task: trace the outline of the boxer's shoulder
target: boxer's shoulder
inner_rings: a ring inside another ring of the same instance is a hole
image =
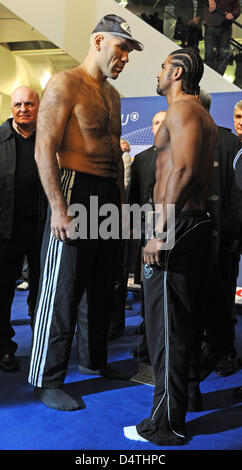
[[[80,87],[80,86],[84,81],[81,68],[79,66],[72,68],[63,70],[54,74],[47,83],[46,90],[61,91],[68,94],[72,94],[73,92],[73,87],[77,86]]]

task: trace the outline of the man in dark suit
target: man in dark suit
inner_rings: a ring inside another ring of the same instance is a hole
[[[242,200],[242,130],[241,132],[242,124],[241,126],[242,120],[242,100],[235,104],[234,111],[234,127],[236,133],[240,139],[240,149],[236,156],[234,160],[233,165],[235,172],[236,185],[237,186]],[[235,388],[234,393],[235,398],[242,400],[242,386]],[[240,236],[240,254],[242,254],[242,230]],[[242,357],[239,357],[238,360],[239,365],[242,366]],[[240,214],[242,212],[240,207]]]
[[[137,203],[141,205],[146,201],[146,195],[149,183],[149,179],[148,177],[151,167],[154,171],[156,156],[155,148],[154,145],[135,156],[131,169],[131,181],[128,194],[128,200],[129,204]],[[164,111],[160,111],[153,116],[152,123],[152,130],[154,137],[157,131],[157,130],[165,118],[166,112]]]
[[[234,120],[234,127],[236,134],[240,139],[240,140],[242,144],[242,100],[241,100],[235,104],[234,108],[234,112],[233,116]]]
[[[47,203],[40,181],[34,156],[35,140],[35,131],[39,106],[39,97],[36,91],[26,86],[20,86],[11,94],[11,106],[12,118],[6,120],[0,127],[0,291],[1,305],[0,328],[0,370],[8,373],[17,372],[20,366],[15,356],[18,344],[12,339],[15,333],[11,323],[11,309],[14,297],[17,277],[23,266],[24,255],[27,259],[29,270],[29,279],[28,312],[32,322],[38,292],[41,242],[45,220]]]
[[[135,156],[131,169],[131,180],[128,195],[128,203],[131,205],[135,203],[139,204],[140,206],[149,201],[149,197],[151,196],[155,180],[155,165],[157,156],[155,147],[153,145]],[[141,284],[142,314],[143,320],[144,318],[143,286],[141,272],[141,260],[143,240],[130,240],[131,251],[135,251],[135,283]],[[137,357],[148,360],[148,352],[147,348],[144,324],[144,320],[137,331],[144,334],[141,344],[133,350],[131,351],[131,355]],[[166,111],[160,111],[153,116],[152,123],[152,130],[154,137],[162,122],[164,121],[166,115]]]
[[[236,352],[234,344],[234,323],[233,316],[234,302],[239,265],[239,242],[241,227],[239,215],[239,193],[236,187],[233,165],[233,160],[240,147],[240,139],[232,133],[230,129],[218,126],[218,138],[215,151],[212,178],[206,208],[210,213],[212,222],[211,239],[210,274],[210,280],[207,295],[206,320],[205,329],[208,342],[215,360],[215,371],[220,376],[226,376],[234,373]],[[209,111],[211,103],[211,96],[201,91],[200,99],[204,107]]]

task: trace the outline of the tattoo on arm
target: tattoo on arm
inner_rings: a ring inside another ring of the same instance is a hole
[[[52,209],[66,205],[61,189],[59,168],[56,154],[61,144],[67,120],[72,108],[72,103],[64,82],[64,86],[58,77],[51,80],[45,91],[40,105],[37,124],[37,130],[35,156],[42,184],[47,196]]]

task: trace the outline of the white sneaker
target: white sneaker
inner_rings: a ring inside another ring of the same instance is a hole
[[[22,283],[17,286],[16,290],[23,291],[28,289],[29,287],[29,286],[28,282],[24,281]]]
[[[132,440],[144,442],[148,442],[148,441],[138,434],[136,426],[128,426],[123,428],[125,437]]]

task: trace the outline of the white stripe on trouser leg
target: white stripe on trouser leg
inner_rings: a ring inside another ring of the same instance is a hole
[[[166,395],[167,395],[167,407],[168,419],[171,430],[174,434],[180,437],[185,438],[185,436],[174,431],[172,427],[171,419],[170,414],[170,408],[169,385],[169,328],[168,313],[167,290],[167,272],[168,271],[164,270],[163,275],[163,279],[164,301],[164,325],[165,347],[165,391],[163,395],[152,416],[152,420],[154,420],[157,413]]]
[[[180,437],[185,438],[185,436],[177,433],[173,430],[171,421],[170,412],[169,399],[170,401],[169,392],[169,334],[168,313],[167,290],[167,275],[169,259],[171,253],[175,246],[180,243],[183,238],[190,232],[195,230],[199,226],[209,223],[209,220],[203,220],[205,221],[199,222],[190,229],[189,229],[178,239],[168,255],[166,265],[167,270],[164,270],[164,277],[163,281],[164,293],[164,312],[165,346],[165,390],[164,394],[153,413],[151,419],[154,420],[155,416],[161,405],[167,393],[167,399],[168,419],[171,429],[173,433]]]
[[[155,410],[154,411],[151,419],[154,420],[155,418],[155,416],[165,397],[167,393],[167,378],[166,380],[167,372],[167,344],[166,325],[165,306],[165,298],[164,300],[164,323],[165,347],[165,387],[164,385],[165,390],[163,395]],[[166,271],[163,271],[163,276],[164,294],[164,298],[165,296],[166,288],[166,284],[165,275]]]
[[[65,169],[64,168],[63,173],[61,180],[61,184],[63,193],[65,198],[68,205],[69,206],[71,198],[72,190],[74,183],[74,182],[76,171],[67,169]]]
[[[58,278],[61,258],[63,246],[63,242],[56,240],[54,236],[50,232],[49,244],[46,257],[43,277],[41,289],[41,294],[38,307],[36,314],[35,325],[34,329],[32,351],[29,376],[29,382],[36,386],[41,387],[42,385],[42,379],[47,355],[50,330],[53,313],[53,309]],[[72,170],[63,170],[63,174],[61,178],[61,183],[63,194],[69,206],[70,203],[71,195],[71,191],[73,187],[75,175],[76,172]]]
[[[165,342],[166,346],[166,381],[167,399],[168,415],[168,419],[172,432],[179,437],[185,438],[184,434],[180,434],[175,431],[172,426],[170,412],[170,406],[169,385],[169,325],[168,312],[167,291],[167,271],[165,271],[164,274],[164,307],[166,322],[165,334],[166,336]]]
[[[40,318],[40,310],[39,305],[43,305],[43,301],[46,296],[47,290],[47,268],[50,256],[51,248],[53,244],[52,240],[50,235],[48,248],[45,263],[45,267],[43,276],[43,280],[41,288],[41,294],[39,302],[38,310],[36,316],[35,326],[34,328],[33,339],[31,359],[30,366],[29,381],[34,384],[36,380],[36,372],[39,363],[38,358],[40,357],[39,352],[41,348],[41,339],[43,336],[45,319],[44,316]]]
[[[63,243],[55,239],[51,233],[48,251],[46,259],[39,303],[36,315],[33,340],[32,355],[30,367],[29,381],[34,385],[40,387],[42,386],[42,378],[46,360],[47,354],[50,329],[53,313],[53,309],[60,265],[61,256],[63,247]],[[49,264],[53,264],[51,272],[49,270]]]

